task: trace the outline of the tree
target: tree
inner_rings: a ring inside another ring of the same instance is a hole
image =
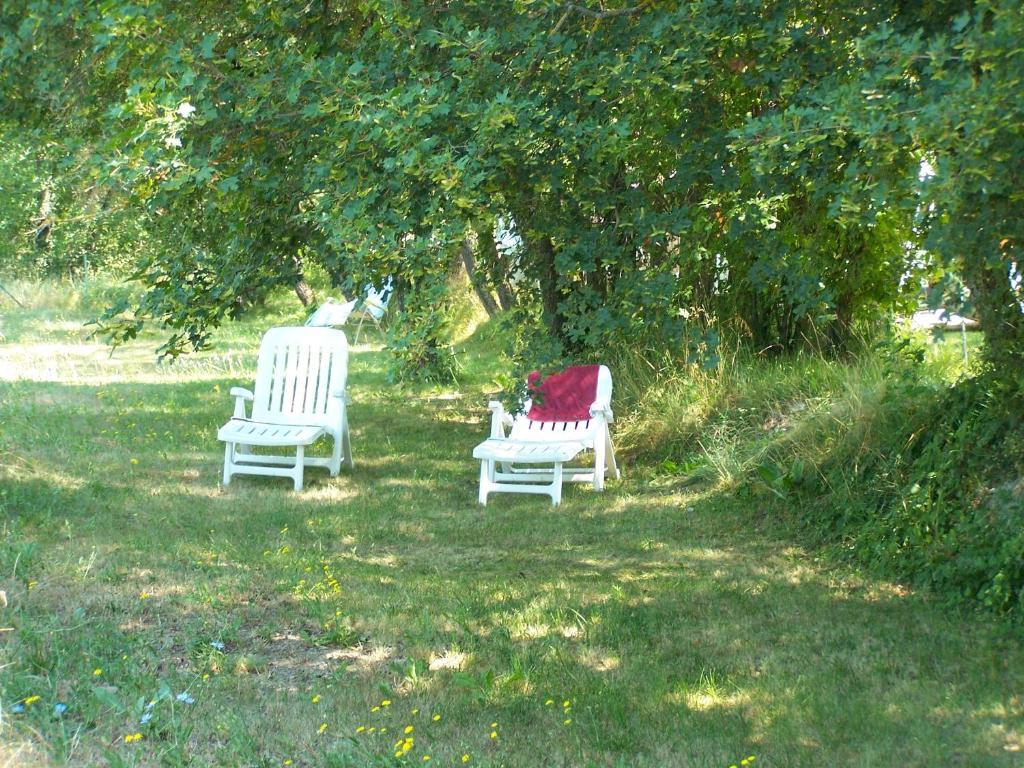
[[[174,330],[167,353],[207,344],[210,330],[278,285],[300,282],[304,263],[317,262],[349,288],[392,274],[400,278],[405,317],[393,342],[417,360],[444,346],[443,298],[450,264],[471,245],[476,289],[502,306],[514,305],[524,333],[550,341],[551,357],[587,358],[610,344],[691,350],[711,326],[744,327],[758,345],[790,348],[812,337],[841,347],[855,324],[885,315],[907,300],[907,240],[925,238],[984,295],[994,297],[1020,238],[1009,216],[1019,199],[1006,158],[1019,139],[1019,123],[996,118],[1018,75],[1011,41],[1020,29],[1020,11],[1009,4],[979,4],[966,15],[944,3],[835,5],[831,3],[604,3],[362,0],[241,5],[19,0],[5,5],[0,58],[7,112],[28,125],[56,121],[61,138],[87,144],[96,168],[174,235],[177,247],[148,260],[139,274],[149,289],[133,313],[108,317],[116,337],[131,336],[150,317]],[[985,326],[996,345],[1008,323],[1019,337],[1014,292],[1005,292],[982,311],[999,311]],[[938,181],[918,181],[919,160],[941,157]],[[948,92],[974,96],[952,111],[929,105]],[[492,246],[499,222],[515,237],[515,254]],[[957,229],[972,214],[986,219]],[[966,235],[984,229],[983,243]]]

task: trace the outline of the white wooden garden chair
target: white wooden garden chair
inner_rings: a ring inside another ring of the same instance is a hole
[[[560,504],[563,481],[592,483],[595,490],[602,491],[607,476],[617,479],[620,475],[617,465],[608,425],[614,420],[611,407],[612,379],[608,368],[602,365],[571,367],[540,382],[541,399],[535,404],[530,398],[524,402],[523,412],[513,417],[496,400],[489,403],[492,416],[490,437],[474,449],[473,456],[481,461],[479,503],[485,505],[490,492],[535,493],[549,495],[555,505]],[[593,465],[565,466],[586,451],[592,451]],[[538,377],[535,372],[530,378],[531,390]]]
[[[291,477],[296,490],[302,489],[304,468],[310,466],[327,467],[333,477],[339,473],[342,463],[353,468],[347,412],[347,340],[343,331],[328,328],[280,327],[266,331],[260,346],[254,392],[238,387],[231,388],[230,395],[236,398],[234,415],[218,432],[218,439],[226,443],[223,479],[224,486],[237,474]],[[326,434],[334,440],[330,457],[305,457],[305,448]],[[295,449],[295,456],[253,453],[253,447]],[[252,403],[250,415],[246,414],[245,400]]]
[[[375,286],[368,285],[361,303],[355,308],[355,313],[359,315],[359,322],[357,326],[354,343],[358,344],[363,324],[368,319],[377,327],[378,331],[382,330],[381,323],[386,313],[393,289],[393,280],[389,277],[379,291]]]

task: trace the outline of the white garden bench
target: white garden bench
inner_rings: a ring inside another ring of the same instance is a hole
[[[226,443],[223,482],[227,486],[235,474],[289,477],[293,479],[295,490],[302,490],[305,467],[326,467],[334,477],[339,473],[342,463],[353,468],[347,414],[347,341],[343,331],[326,328],[294,327],[272,329],[266,332],[260,346],[254,392],[238,387],[231,388],[230,395],[236,398],[234,415],[218,432],[218,439]],[[304,450],[324,435],[334,439],[330,457],[307,457]],[[295,447],[295,457],[252,452],[254,447],[268,448]],[[252,414],[246,415],[245,401],[252,402]]]
[[[488,406],[492,413],[491,436],[474,448],[473,457],[481,461],[479,503],[485,505],[490,492],[531,493],[549,495],[554,506],[561,502],[563,481],[592,483],[595,490],[603,490],[606,474],[616,479],[620,476],[608,427],[613,420],[611,405],[612,382],[610,370],[605,366],[570,368],[541,382],[541,389],[547,393],[541,405],[535,406],[529,399],[524,402],[523,412],[514,417],[506,412],[500,402],[492,401]],[[572,388],[574,380],[590,384],[587,392],[569,392],[575,403],[558,402],[566,393],[565,384]],[[565,466],[589,449],[594,455],[592,466]],[[569,413],[579,417],[571,419],[546,419],[549,413]]]

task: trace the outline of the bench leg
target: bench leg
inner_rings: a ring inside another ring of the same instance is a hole
[[[299,445],[296,449],[296,462],[294,470],[294,490],[298,491],[302,490],[303,484],[304,462],[304,452],[305,446]]]
[[[224,465],[222,483],[225,487],[229,485],[232,477],[232,472],[234,460],[234,444],[230,442],[225,442],[225,450]]]
[[[561,499],[563,480],[563,466],[561,462],[556,462],[554,465],[552,485],[551,496],[553,506],[559,506]]]
[[[354,462],[352,455],[350,432],[346,416],[343,423],[342,438],[342,457],[345,464],[349,470],[354,470]]]
[[[494,462],[487,460],[481,460],[481,464],[480,479],[478,501],[480,505],[486,506],[487,499],[494,473]]]
[[[329,469],[330,476],[335,477],[339,474],[341,465],[342,455],[342,438],[338,435],[334,435],[332,442],[332,451]]]

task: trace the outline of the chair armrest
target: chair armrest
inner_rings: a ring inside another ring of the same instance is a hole
[[[241,387],[232,387],[230,390],[230,396],[238,398],[242,398],[249,401],[253,401],[254,397],[253,392]]]
[[[513,419],[511,415],[505,412],[504,408],[501,402],[497,401],[490,401],[488,404],[488,410],[490,410],[492,415],[491,422],[491,437],[505,438],[505,426],[509,426],[513,423]]]
[[[351,398],[346,387],[339,387],[341,388],[336,388],[328,394],[332,397],[343,399],[344,404],[347,405],[351,403]]]
[[[590,408],[590,413],[592,418],[602,417],[608,423],[612,423],[614,420],[614,415],[610,406],[606,404],[602,404],[594,403]]]

